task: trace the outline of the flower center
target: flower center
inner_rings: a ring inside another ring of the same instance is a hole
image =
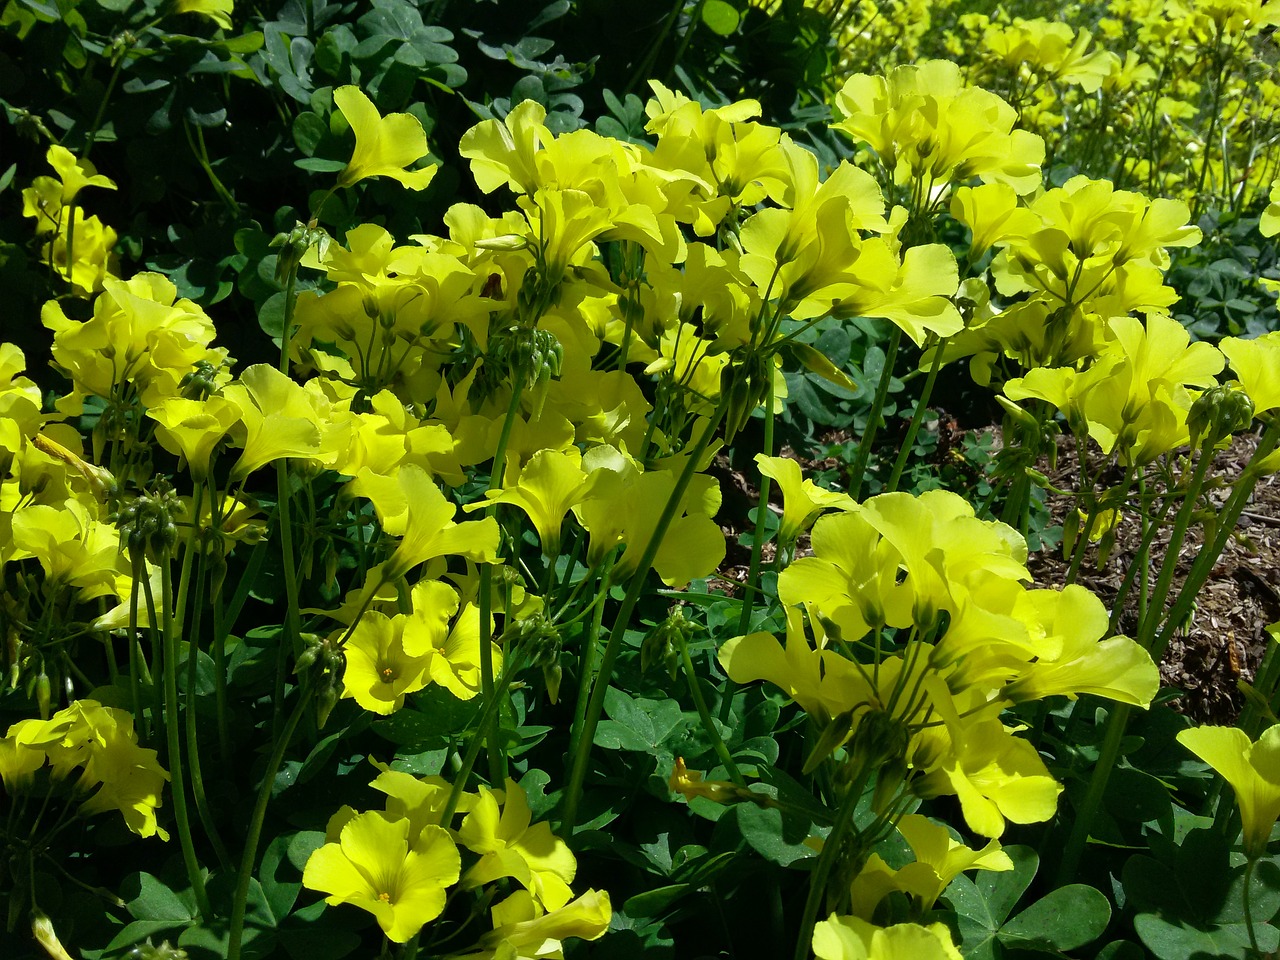
[[[390,684],[396,679],[397,673],[394,668],[387,666],[380,670],[380,675],[382,682]]]
[[[391,894],[388,892],[382,892],[378,894],[378,899],[381,901],[391,903]]]

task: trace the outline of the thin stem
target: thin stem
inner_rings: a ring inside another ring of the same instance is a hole
[[[863,769],[850,785],[839,807],[832,829],[826,838],[811,879],[810,885],[801,920],[800,932],[795,951],[795,960],[808,960],[812,952],[811,941],[819,910],[833,870],[838,860],[862,793],[870,776],[870,771]]]
[[[281,735],[277,739],[265,770],[247,834],[234,897],[230,922],[227,960],[239,960],[241,948],[249,888],[266,813],[275,779],[298,724],[314,696],[314,688],[308,684],[302,691]]]
[[[855,501],[859,498],[875,438],[881,420],[884,403],[889,389],[902,332],[900,327],[895,324],[892,329],[889,342],[885,352],[883,366],[863,435],[858,445],[858,449],[850,473],[849,494]]]
[[[513,678],[524,665],[523,651],[517,649],[504,662],[503,669],[495,684],[494,695],[485,700],[483,711],[460,767],[454,778],[448,800],[439,822],[447,827],[456,811],[466,784],[485,740],[484,732],[496,717],[498,708]]]
[[[578,692],[570,738],[570,757],[575,756],[585,721],[586,711],[594,675],[598,640],[604,615],[605,603],[602,601],[595,604],[589,629],[583,636],[579,665]],[[612,569],[617,554],[616,549],[606,559],[600,575],[601,595],[607,597]]]
[[[746,788],[746,782],[731,754],[716,728],[699,684],[696,670],[684,638],[680,637],[677,641],[690,691],[703,727],[711,741],[716,753],[735,785],[741,788]]]
[[[582,792],[594,734],[599,721],[613,668],[622,645],[622,639],[644,586],[645,581],[665,535],[680,508],[685,493],[701,459],[727,412],[727,397],[723,396],[690,454],[631,578],[627,593],[617,614],[609,636],[585,716],[581,734],[574,753],[561,830],[562,835],[572,834],[576,825],[577,811]]]
[[[1280,416],[1276,416],[1268,426],[1216,520],[1217,530],[1212,542],[1198,553],[1187,577],[1158,634],[1150,645],[1146,645],[1154,660],[1158,662],[1176,629],[1189,615],[1195,600],[1232,534],[1240,515],[1260,477],[1257,465],[1271,454],[1280,442]],[[1159,597],[1148,619],[1154,620],[1158,616],[1164,597]]]
[[[492,649],[492,566],[487,563],[480,568],[479,597],[481,690],[486,702],[486,718],[490,715],[489,702],[495,695]],[[493,491],[502,484],[505,473],[506,452],[515,419],[518,414],[526,374],[521,370],[516,375],[511,387],[511,395],[504,418],[486,490]],[[505,777],[505,761],[498,739],[489,728],[497,715],[495,711],[489,720],[483,721],[477,735],[479,741],[488,744],[487,754],[491,780],[496,785],[502,783]],[[486,509],[486,517],[494,517],[498,504],[492,501]]]
[[[185,712],[185,727],[186,747],[190,765],[192,789],[198,815],[223,870],[230,872],[232,868],[230,857],[218,830],[208,803],[203,781],[202,763],[200,757],[196,708],[197,671],[199,654],[199,632],[203,606],[206,569],[205,556],[201,553],[190,629],[188,636],[187,682]],[[187,549],[192,549],[193,544],[189,541]]]
[[[280,533],[286,600],[284,627],[277,650],[276,677],[274,690],[272,727],[273,735],[277,735],[283,712],[284,691],[286,680],[289,656],[295,649],[301,634],[301,622],[299,604],[299,590],[293,540],[293,530],[291,518],[291,495],[287,461],[279,460],[275,461],[277,480],[277,526]]]
[[[1101,804],[1111,772],[1120,754],[1120,748],[1131,709],[1127,704],[1117,704],[1108,716],[1103,744],[1084,799],[1078,811],[1062,855],[1055,886],[1062,886],[1072,881],[1076,874],[1090,828]]]
[[[195,852],[186,802],[186,786],[183,770],[179,723],[179,701],[177,683],[177,638],[174,626],[172,605],[173,601],[169,556],[167,549],[160,559],[163,610],[160,625],[164,647],[163,675],[165,707],[165,726],[175,819],[185,866],[201,915],[207,918],[212,917],[213,913]],[[157,623],[154,599],[149,582],[144,579],[144,590],[149,616],[153,625]]]
[[[1251,857],[1247,860],[1244,878],[1243,901],[1244,916],[1252,950],[1255,955],[1261,955],[1256,935],[1252,913],[1251,890],[1252,879],[1258,862],[1256,857]]]
[[[772,481],[768,475],[761,474],[751,555],[747,578],[745,583],[742,604],[737,631],[739,635],[745,634],[749,628],[753,611],[755,595],[759,592],[758,581],[760,564]],[[765,396],[764,436],[762,453],[766,456],[773,456],[775,419],[773,411],[774,391],[772,377],[770,377]]]
[[[1151,652],[1159,623],[1163,618],[1164,608],[1172,583],[1181,550],[1208,470],[1213,458],[1213,443],[1206,441],[1201,448],[1199,457],[1191,479],[1185,490],[1185,498],[1175,518],[1169,541],[1146,616],[1139,625],[1137,641],[1143,648]]]
[[[941,365],[942,358],[947,341],[947,337],[941,337],[938,342],[922,390],[921,395],[915,406],[908,430],[889,478],[884,488],[884,492],[893,492],[897,490],[900,479],[913,448],[916,436],[923,420]]]

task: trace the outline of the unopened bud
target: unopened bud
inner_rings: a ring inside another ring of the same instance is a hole
[[[60,941],[49,917],[38,909],[33,909],[31,916],[31,926],[33,936],[52,960],[73,960]]]

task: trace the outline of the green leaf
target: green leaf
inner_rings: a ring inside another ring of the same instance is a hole
[[[328,126],[326,122],[313,112],[308,111],[299,114],[295,119],[292,126],[292,135],[295,143],[300,151],[308,157],[313,156],[319,143],[328,133]]]
[[[684,725],[685,719],[677,701],[666,699],[657,701],[635,700],[616,688],[611,687],[606,691],[605,708],[609,719],[599,722],[593,743],[606,749],[642,751],[654,753]]]
[[[1161,960],[1203,960],[1207,958],[1237,958],[1243,960],[1250,955],[1248,932],[1243,924],[1218,927],[1210,931],[1197,928],[1182,922],[1171,922],[1156,914],[1139,914],[1134,920],[1134,927],[1144,945]],[[1258,934],[1265,935],[1266,931],[1275,932],[1275,928],[1259,925]],[[1264,947],[1261,935],[1259,945],[1264,951],[1275,947]],[[1273,944],[1276,938],[1270,937]]]
[[[261,329],[269,336],[276,340],[281,338],[284,324],[285,294],[281,291],[272,295],[260,308],[258,318]]]
[[[724,0],[707,0],[702,9],[702,20],[711,30],[721,36],[731,36],[737,29],[741,18],[739,12],[729,3]]]
[[[998,933],[999,940],[1005,945],[1035,949],[1063,951],[1073,950],[1098,938],[1105,930],[1111,915],[1110,904],[1106,896],[1092,886],[1081,884],[1072,884],[1054,890],[1003,926]]]
[[[302,889],[300,871],[291,861],[290,850],[297,834],[282,834],[274,839],[265,849],[259,871],[260,881],[266,905],[277,924],[287,917]]]
[[[782,866],[787,866],[797,861],[817,857],[817,851],[803,842],[810,836],[811,821],[795,814],[784,815],[778,808],[764,808],[752,803],[740,803],[734,809],[738,824],[744,838],[751,847],[764,858]]]
[[[1109,942],[1097,955],[1096,960],[1145,960],[1146,955],[1140,946],[1129,941],[1122,941]]]
[[[682,883],[650,889],[629,898],[625,903],[623,908],[628,917],[653,917],[661,915],[674,903],[692,889],[689,884]]]
[[[181,893],[173,890],[154,875],[139,872],[127,877],[121,887],[121,893],[131,916],[138,920],[169,921],[175,926],[184,924],[195,919],[198,914],[193,893],[187,889]]]
[[[982,871],[975,881],[962,874],[953,881],[944,895],[957,914],[962,951],[968,960],[986,960],[996,957],[996,943],[999,930],[1035,876],[1039,863],[1038,854],[1031,847],[1016,845],[1003,848],[1015,865],[1013,870],[1002,872]]]

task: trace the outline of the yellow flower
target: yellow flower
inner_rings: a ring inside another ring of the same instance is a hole
[[[457,832],[458,840],[482,858],[462,878],[463,888],[472,888],[502,877],[512,877],[526,888],[543,908],[554,911],[566,905],[573,896],[569,886],[576,872],[576,860],[566,844],[552,833],[548,823],[531,824],[531,812],[523,789],[508,777],[504,791],[494,791],[481,785],[479,798]]]
[[[494,907],[492,913],[494,929],[480,940],[478,951],[467,953],[459,960],[512,960],[528,958],[553,958],[562,956],[561,941],[570,937],[595,941],[608,930],[612,914],[609,896],[605,891],[590,890],[578,898],[558,909],[544,913],[527,891],[518,891]]]
[[[79,160],[66,148],[56,144],[50,146],[47,155],[47,160],[57,173],[62,183],[62,204],[69,204],[84,187],[91,186],[113,190],[117,189],[117,185],[108,177],[98,174],[94,165],[86,160]]]
[[[1280,234],[1280,178],[1273,183],[1269,198],[1269,204],[1260,217],[1259,230],[1264,237],[1271,237]]]
[[[427,923],[439,916],[445,906],[445,889],[457,881],[460,869],[460,855],[448,832],[439,826],[427,825],[411,840],[408,819],[391,821],[375,810],[354,816],[341,829],[339,841],[327,843],[310,855],[304,870],[303,885],[328,894],[325,901],[331,905],[348,903],[372,913],[389,939],[397,943],[407,942]]]
[[[82,322],[68,318],[57,301],[48,301],[40,312],[43,325],[54,332],[53,356],[57,365],[68,373],[79,392],[109,398],[117,388],[128,382],[139,392],[143,405],[157,404],[162,398],[179,394],[181,382],[201,360],[220,368],[227,351],[209,346],[215,335],[213,322],[198,305],[188,299],[178,298],[175,284],[158,273],[143,272],[125,281],[110,279],[103,281],[104,293],[95,300],[91,319]],[[77,232],[76,255],[80,254],[81,242]]]
[[[123,710],[106,707],[94,700],[78,700],[46,721],[30,720],[22,721],[10,727],[5,742],[14,744],[16,754],[28,751],[49,759],[54,779],[65,779],[78,767],[83,769],[75,787],[80,795],[89,794],[79,808],[85,816],[114,809],[121,812],[130,830],[141,837],[157,835],[167,840],[168,834],[157,826],[156,811],[160,805],[163,785],[170,775],[158,764],[156,751],[138,746],[131,715]],[[31,766],[29,752],[18,761],[20,770]]]
[[[161,446],[171,453],[183,457],[194,480],[201,481],[207,476],[213,451],[240,418],[240,408],[223,397],[215,395],[201,401],[180,397],[168,397],[155,407],[147,410],[147,415],[156,422],[156,437]]]
[[[947,927],[940,922],[926,926],[915,924],[898,924],[885,928],[877,927],[858,917],[831,915],[828,920],[817,923],[814,929],[812,947],[819,960],[961,960],[961,955],[954,945]]]
[[[233,480],[242,479],[273,460],[288,458],[311,458],[320,454],[321,440],[320,429],[321,421],[316,394],[307,391],[275,368],[265,364],[256,364],[245,370],[238,381],[224,388],[223,397],[238,409],[240,424],[233,432],[233,438],[244,449],[231,474]]]
[[[899,821],[897,829],[908,842],[916,859],[897,872],[899,888],[917,898],[921,915],[927,914],[953,879],[965,871],[979,869],[999,872],[1012,870],[1014,865],[997,840],[992,839],[980,850],[975,850],[953,839],[947,829],[917,814],[908,814]]]
[[[353,697],[361,707],[379,714],[389,714],[403,707],[405,695],[423,689],[430,682],[426,669],[434,651],[424,656],[410,656],[406,652],[402,641],[406,617],[400,616],[389,618],[376,610],[365,612],[345,646],[346,667],[343,673],[343,697]]]
[[[1221,350],[1227,357],[1243,388],[1253,402],[1256,414],[1280,407],[1280,331],[1274,331],[1250,340],[1231,337],[1225,338],[1219,344]]]
[[[1265,730],[1256,743],[1251,742],[1247,734],[1235,727],[1204,726],[1181,731],[1177,736],[1179,742],[1219,773],[1233,788],[1242,820],[1244,852],[1249,859],[1256,859],[1265,855],[1272,828],[1280,814],[1280,724]]]
[[[397,180],[410,189],[421,190],[428,186],[437,171],[435,165],[414,172],[403,169],[428,154],[426,135],[419,120],[410,114],[394,113],[382,118],[372,101],[356,86],[342,86],[333,91],[334,102],[350,125],[356,137],[356,146],[351,160],[339,175],[338,186],[348,187],[368,177],[383,176]]]
[[[784,508],[778,531],[778,541],[782,544],[792,544],[800,534],[806,531],[820,512],[828,508],[851,509],[857,504],[848,495],[826,490],[818,486],[811,480],[802,477],[801,465],[793,459],[756,454],[755,461],[761,474],[776,481],[783,496]]]
[[[560,549],[560,532],[565,517],[569,510],[590,495],[592,484],[581,465],[582,458],[577,446],[562,452],[544,448],[535,453],[524,467],[513,476],[509,476],[502,489],[488,492],[488,500],[516,505],[527,514],[538,532],[544,555],[557,556]],[[467,507],[468,511],[487,507],[487,502],[478,502]]]
[[[384,533],[402,538],[394,553],[381,569],[370,573],[370,584],[396,580],[421,562],[447,554],[463,556],[476,562],[491,562],[497,555],[499,532],[496,520],[492,518],[463,523],[455,523],[456,507],[444,497],[437,485],[420,466],[409,464],[402,467],[394,477],[379,476],[364,468],[348,488],[354,494],[372,500]]]

